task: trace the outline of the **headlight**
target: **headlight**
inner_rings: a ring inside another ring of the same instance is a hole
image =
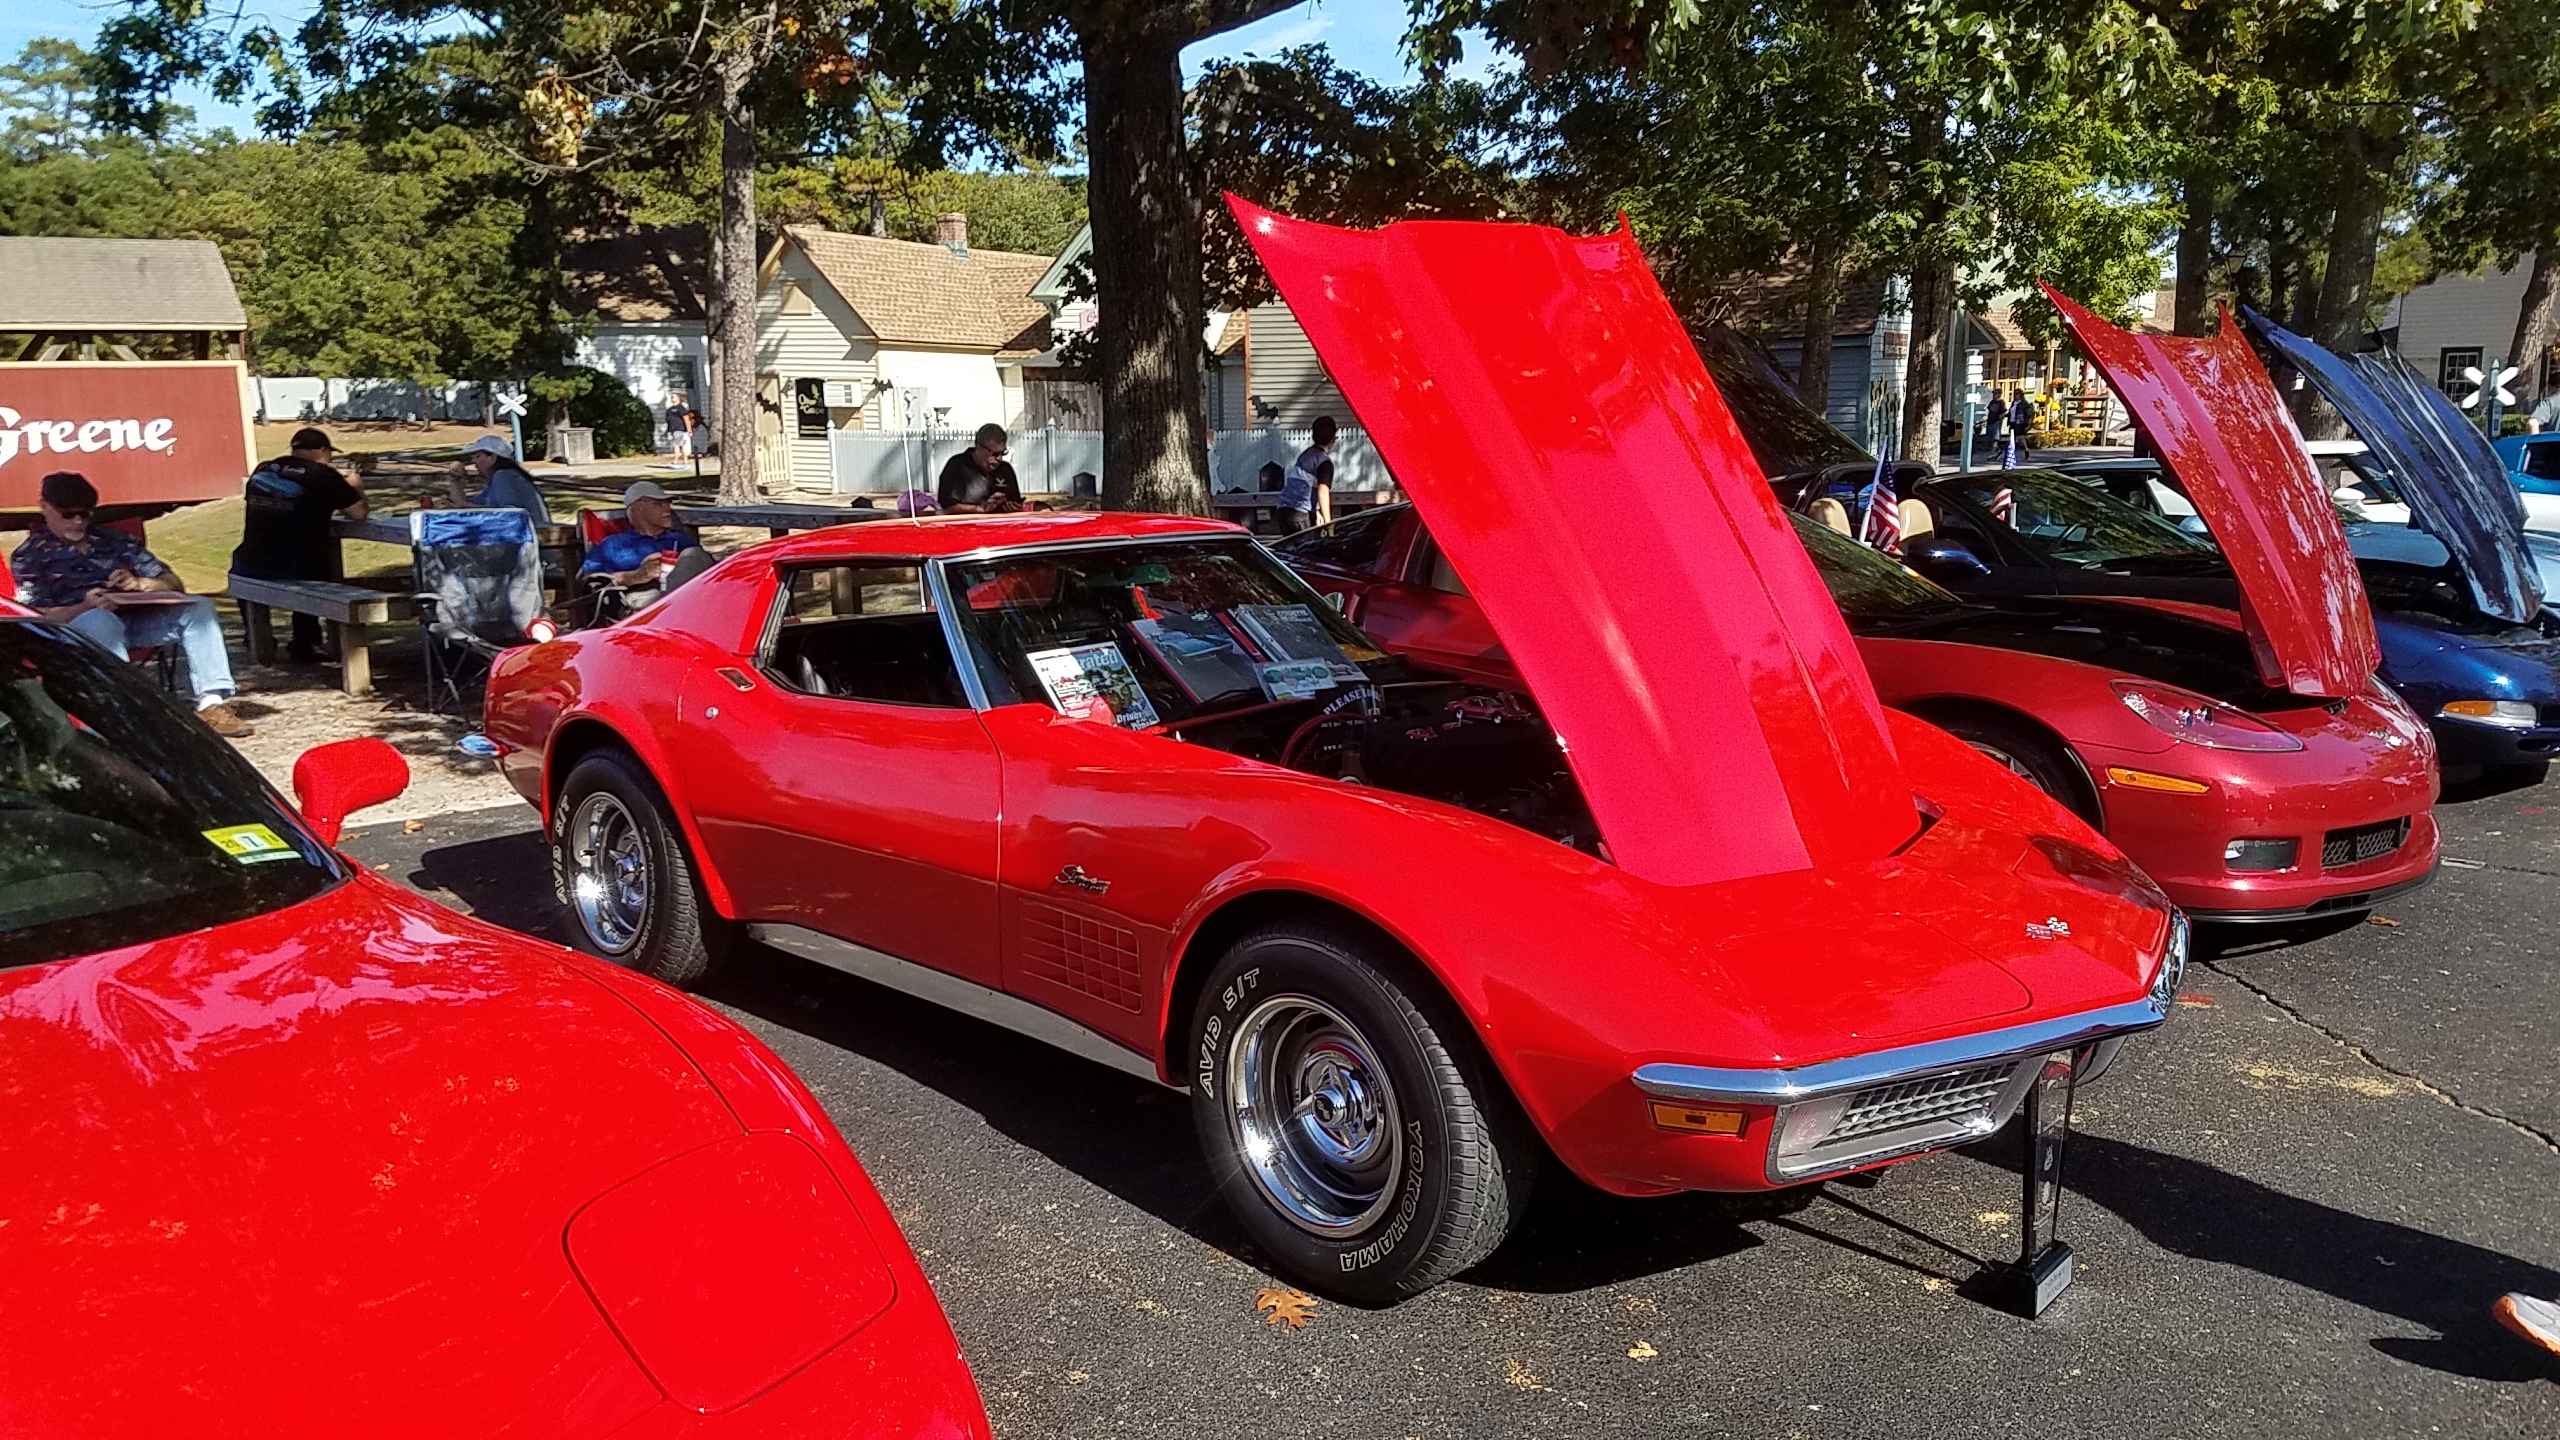
[[[2538,720],[2537,707],[2531,703],[2505,700],[2458,700],[2445,704],[2439,713],[2444,717],[2464,720],[2504,728],[2520,730],[2534,727]]]
[[[2140,681],[2118,680],[2112,685],[2122,702],[2150,725],[2176,740],[2209,748],[2240,751],[2298,751],[2304,747],[2298,738],[2240,710],[2175,687]]]
[[[2191,945],[2191,927],[2183,911],[2172,911],[2168,940],[2149,996],[2153,1004],[2165,1012],[2174,1001],[2181,987]]]

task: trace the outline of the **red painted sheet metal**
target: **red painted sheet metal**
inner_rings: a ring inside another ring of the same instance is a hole
[[[2079,343],[2145,428],[2168,466],[2184,483],[2232,566],[2242,589],[2244,626],[2265,682],[2305,696],[2343,697],[2361,694],[2381,659],[2364,587],[2333,506],[2272,380],[2226,310],[2215,338],[2135,335],[2111,324],[2046,286]]]
[[[1277,216],[1229,196],[1230,206],[1321,357],[1561,735],[1615,861],[1660,884],[1695,884],[1882,856],[1913,833],[1917,816],[1869,679],[1838,614],[1629,233],[1580,240],[1544,226],[1406,221],[1375,232],[1348,231]]]

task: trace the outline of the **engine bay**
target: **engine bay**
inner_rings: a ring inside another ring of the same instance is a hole
[[[1176,738],[1348,784],[1366,785],[1462,807],[1599,857],[1603,853],[1595,823],[1552,729],[1525,696],[1452,679],[1357,685],[1315,700],[1281,703],[1192,721],[1168,732]]]

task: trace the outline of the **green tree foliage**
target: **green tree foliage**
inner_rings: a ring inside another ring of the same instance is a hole
[[[538,399],[563,407],[568,425],[591,428],[594,453],[600,458],[651,452],[654,444],[653,416],[617,377],[585,366],[570,365],[530,379],[526,387]],[[544,439],[528,434],[527,446],[540,459]]]

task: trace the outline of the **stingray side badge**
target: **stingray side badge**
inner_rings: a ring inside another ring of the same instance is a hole
[[[2029,938],[2039,940],[2050,940],[2068,937],[2072,933],[2069,924],[2059,917],[2050,917],[2044,922],[2029,922],[2024,928]]]

